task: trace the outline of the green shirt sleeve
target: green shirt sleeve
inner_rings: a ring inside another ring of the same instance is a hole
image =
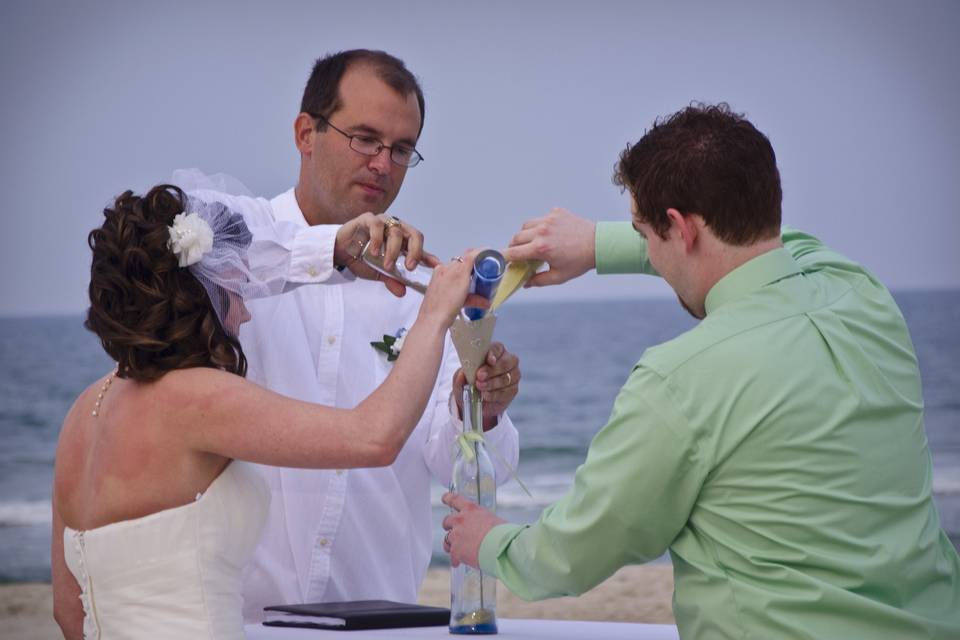
[[[699,458],[696,442],[685,418],[677,412],[668,384],[652,371],[639,364],[619,394],[608,422],[592,441],[585,463],[577,470],[572,489],[559,501],[545,510],[537,522],[529,526],[500,525],[487,534],[480,547],[480,568],[498,577],[512,592],[527,600],[583,593],[603,581],[623,565],[641,563],[661,556],[687,522],[705,476],[705,465]]]
[[[600,222],[596,224],[595,241],[596,270],[598,274],[608,274],[641,273],[653,275],[658,275],[649,261],[646,242],[643,238],[632,226],[630,222]]]

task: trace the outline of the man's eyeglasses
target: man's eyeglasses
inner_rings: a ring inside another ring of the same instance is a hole
[[[391,161],[398,165],[405,167],[414,167],[424,159],[416,149],[407,145],[397,144],[390,146],[385,145],[377,138],[361,134],[349,134],[335,126],[326,117],[313,113],[308,114],[321,121],[348,139],[350,148],[362,154],[370,156],[377,156],[384,148],[389,149]]]

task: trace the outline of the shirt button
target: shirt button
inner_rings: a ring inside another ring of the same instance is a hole
[[[342,469],[338,469],[337,468],[336,473],[338,476],[342,476],[344,474],[344,470]]]
[[[327,340],[328,344],[333,345],[336,341],[336,337],[334,336],[328,336]]]
[[[317,268],[312,265],[307,270],[308,274],[312,277],[316,277],[318,274]]]
[[[319,542],[322,547],[324,547],[328,546],[329,542],[327,538],[321,538]]]

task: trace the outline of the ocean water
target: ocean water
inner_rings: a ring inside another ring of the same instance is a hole
[[[692,327],[694,322],[672,299],[589,303],[579,302],[506,305],[500,313],[496,336],[521,357],[523,375],[522,390],[509,411],[521,434],[520,475],[533,494],[532,500],[513,482],[499,490],[500,515],[514,522],[533,521],[546,505],[565,494],[595,432],[605,423],[617,392],[645,348],[671,338]],[[0,539],[0,582],[49,580],[50,516],[50,490],[56,442],[62,419],[78,393],[112,366],[95,337],[83,329],[80,315],[59,317],[0,319]],[[933,487],[943,526],[956,545],[960,545],[960,337],[960,291],[941,292],[908,292],[895,295],[910,327],[920,363],[926,408],[926,428],[934,465]],[[446,557],[440,549],[439,523],[446,511],[439,501],[444,488],[436,487],[433,496],[436,527],[434,565],[445,565]]]

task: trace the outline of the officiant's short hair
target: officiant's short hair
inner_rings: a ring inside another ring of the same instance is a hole
[[[422,132],[425,115],[425,101],[421,87],[416,77],[408,70],[403,61],[383,51],[363,49],[354,49],[327,55],[316,60],[303,94],[300,108],[300,112],[328,117],[340,108],[339,97],[339,87],[343,76],[351,66],[362,64],[370,66],[382,81],[402,96],[414,93],[419,106],[421,120],[418,134]],[[326,126],[321,123],[321,129]]]
[[[106,353],[118,363],[118,377],[141,381],[157,380],[170,370],[198,367],[214,368],[245,376],[247,363],[239,341],[222,327],[204,286],[187,269],[179,266],[177,257],[169,247],[170,227],[176,215],[183,212],[186,196],[177,186],[158,185],[141,197],[130,191],[123,192],[104,212],[104,224],[89,233],[88,243],[93,253],[89,289],[90,306],[84,326],[98,336]]]
[[[670,226],[666,209],[673,208],[685,214],[697,213],[719,239],[731,245],[742,246],[780,235],[782,190],[775,154],[769,139],[741,114],[733,112],[726,103],[714,104],[694,103],[679,112],[657,120],[638,142],[622,151],[614,176],[614,182],[629,191],[635,202],[639,218],[663,238]]]

